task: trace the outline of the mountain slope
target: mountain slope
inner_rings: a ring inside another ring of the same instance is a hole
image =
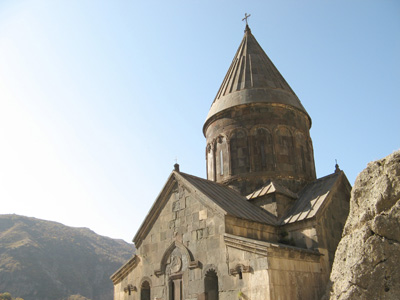
[[[58,223],[15,215],[0,215],[0,292],[9,292],[16,297],[20,297],[26,300],[57,300],[66,299],[72,295],[79,295],[94,300],[111,300],[113,296],[113,285],[109,278],[134,252],[134,246],[120,240],[116,240],[98,235],[86,228],[73,228]]]

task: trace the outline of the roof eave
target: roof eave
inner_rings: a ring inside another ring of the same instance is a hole
[[[132,241],[135,245],[137,249],[150,229],[152,225],[155,221],[157,217],[159,212],[161,211],[164,206],[166,201],[167,201],[166,196],[170,193],[174,186],[175,181],[175,177],[178,172],[172,171],[165,184],[153,204]]]
[[[110,277],[110,278],[115,286],[117,284],[124,279],[129,272],[130,272],[137,266],[139,259],[137,255],[135,255],[130,259],[113,274]]]

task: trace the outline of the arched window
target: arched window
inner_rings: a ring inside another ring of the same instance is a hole
[[[140,300],[150,300],[150,285],[148,281],[144,281],[141,285],[140,298]]]
[[[218,277],[215,271],[215,270],[210,269],[206,274],[204,280],[205,291],[206,297],[207,300],[218,300],[219,298],[218,278]]]
[[[227,156],[228,150],[227,141],[225,137],[220,135],[217,139],[216,144],[216,170],[217,174],[216,175],[217,181],[219,181],[225,178],[228,172],[228,167]]]
[[[224,151],[220,150],[220,174],[221,176],[224,175],[224,165],[223,152]]]
[[[209,144],[208,143],[206,150],[207,168],[207,179],[210,180],[215,181],[214,170],[215,166],[214,165],[214,149],[213,145]]]

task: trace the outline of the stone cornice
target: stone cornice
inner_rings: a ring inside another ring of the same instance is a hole
[[[139,262],[140,261],[138,256],[136,255],[135,255],[129,260],[119,269],[112,275],[111,275],[110,279],[112,280],[114,285],[118,284],[120,282],[136,267]]]
[[[317,251],[309,250],[277,243],[273,243],[255,240],[241,237],[229,234],[224,234],[224,240],[227,246],[233,248],[249,252],[268,257],[289,257],[292,259],[297,259],[317,261],[322,254]]]

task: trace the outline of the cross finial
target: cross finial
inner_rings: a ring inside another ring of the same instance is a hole
[[[335,173],[341,172],[340,171],[340,169],[336,159],[335,160]]]
[[[175,160],[174,169],[176,172],[177,172],[181,171],[179,169],[179,164],[177,162],[178,160],[176,156]]]
[[[252,14],[247,15],[247,13],[245,13],[245,17],[241,20],[246,22],[246,26],[248,26],[248,20],[247,20],[251,15]]]

